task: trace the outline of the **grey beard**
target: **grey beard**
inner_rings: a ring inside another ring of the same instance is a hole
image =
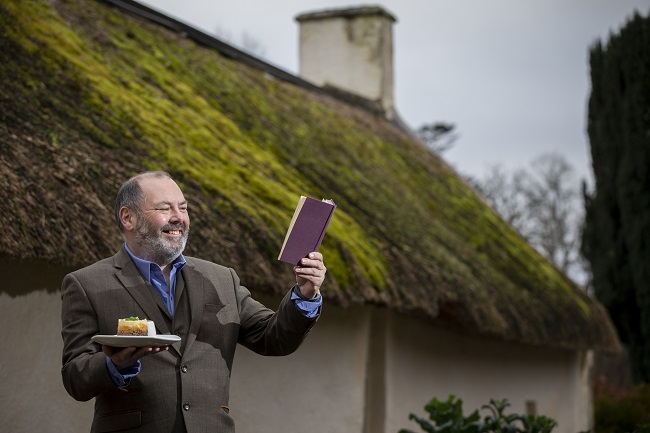
[[[138,242],[141,248],[142,259],[155,263],[162,267],[172,263],[175,259],[179,257],[184,250],[189,236],[189,228],[182,226],[183,234],[181,238],[177,241],[167,242],[162,238],[162,231],[171,228],[179,228],[178,226],[170,225],[164,227],[159,231],[151,229],[148,224],[144,224],[137,228],[136,237],[136,242]]]

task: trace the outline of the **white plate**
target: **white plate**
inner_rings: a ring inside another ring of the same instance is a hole
[[[133,347],[156,346],[161,346],[168,345],[180,341],[181,337],[174,335],[139,336],[106,335],[96,335],[92,337],[92,341],[109,346],[116,347]]]

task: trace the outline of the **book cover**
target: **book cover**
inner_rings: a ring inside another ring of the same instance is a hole
[[[336,206],[333,201],[324,199],[320,201],[309,197],[301,196],[293,216],[284,241],[278,260],[295,265],[299,263],[302,258],[306,257],[310,252],[317,251],[321,244],[330,221]]]

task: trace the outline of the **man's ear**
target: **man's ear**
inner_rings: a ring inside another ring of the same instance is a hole
[[[132,210],[125,206],[120,208],[119,213],[120,220],[125,231],[130,231],[134,229],[137,221],[135,213]]]

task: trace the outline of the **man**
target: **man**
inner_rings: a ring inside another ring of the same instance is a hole
[[[178,186],[166,172],[146,172],[133,177],[122,185],[116,200],[116,220],[126,242],[117,254],[66,276],[62,284],[63,383],[69,394],[77,400],[85,401],[96,397],[92,431],[183,432],[234,432],[234,424],[228,413],[230,372],[237,342],[262,355],[286,355],[296,350],[319,316],[321,301],[320,290],[326,271],[321,253],[313,252],[294,269],[297,284],[288,292],[275,313],[252,299],[248,290],[242,286],[234,270],[213,263],[182,255],[188,236],[190,224],[187,202]],[[163,347],[121,348],[100,346],[90,340],[96,334],[116,334],[118,318],[136,316],[154,321],[158,334],[176,334],[182,341]]]

